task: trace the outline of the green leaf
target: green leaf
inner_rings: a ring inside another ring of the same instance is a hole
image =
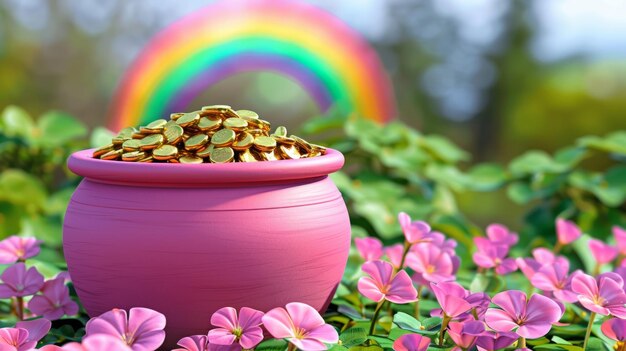
[[[399,312],[394,315],[393,319],[393,323],[397,325],[399,328],[416,332],[420,331],[421,323],[417,319],[410,315],[403,312]]]
[[[501,276],[482,274],[477,274],[472,281],[470,285],[470,291],[475,292],[500,292],[505,286],[504,280]]]
[[[368,334],[367,330],[365,328],[357,327],[352,327],[343,332],[339,337],[339,340],[341,340],[343,346],[348,347],[348,348],[353,346],[362,344],[367,340]]]
[[[512,174],[517,177],[538,173],[553,172],[561,172],[566,171],[567,167],[559,163],[554,162],[552,158],[546,152],[534,150],[525,153],[511,161],[509,165],[509,169]]]
[[[551,341],[552,341],[557,344],[568,345],[572,345],[572,343],[556,335],[552,337]]]
[[[68,115],[57,111],[52,111],[44,114],[38,121],[38,128],[40,135],[35,138],[33,142],[39,145],[50,147],[61,146],[68,142],[84,136],[87,134],[87,128],[83,123]]]
[[[282,339],[270,339],[260,343],[259,345],[255,347],[255,351],[284,351],[287,347],[288,342]]]
[[[459,148],[447,139],[441,136],[435,135],[428,135],[423,138],[423,146],[431,153],[437,158],[447,163],[456,163],[460,161],[464,161],[469,159],[469,154]]]
[[[349,348],[349,351],[383,351],[383,348],[379,346],[354,346]]]
[[[21,170],[8,169],[0,173],[0,200],[4,200],[14,204],[24,206],[28,209],[33,210],[37,210],[43,207],[47,197],[47,192],[42,182],[37,178]]]
[[[112,139],[115,135],[115,133],[106,128],[102,127],[97,127],[91,132],[90,143],[91,147],[95,148],[110,144]]]
[[[368,340],[372,340],[376,342],[380,346],[386,349],[391,348],[392,348],[393,344],[393,340],[390,339],[385,337],[377,336],[368,336]]]
[[[555,344],[549,343],[550,344],[545,344],[539,345],[534,347],[533,350],[538,351],[546,350],[547,351],[554,351],[552,350],[561,351],[585,351],[582,347],[578,346],[570,345]]]
[[[626,155],[626,131],[618,131],[608,135],[604,138],[595,136],[589,136],[581,138],[577,142],[578,145],[603,151],[610,153],[614,153],[619,154]]]
[[[536,197],[535,192],[531,189],[529,185],[523,182],[515,182],[510,184],[507,188],[507,194],[511,200],[518,204],[525,204],[527,203]]]
[[[502,166],[495,164],[479,164],[468,171],[467,178],[468,176],[467,186],[476,191],[492,191],[497,189],[504,184],[507,179],[506,171]]]
[[[5,108],[0,119],[0,131],[1,131],[8,136],[13,137],[13,136],[22,137],[26,139],[30,138],[34,129],[34,122],[31,116],[26,111],[19,107],[10,105]]]
[[[342,345],[339,345],[337,344],[335,345],[328,350],[331,351],[347,351],[348,349],[348,348]]]

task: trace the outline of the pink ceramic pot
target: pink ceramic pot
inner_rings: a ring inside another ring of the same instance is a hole
[[[69,271],[81,301],[91,317],[114,308],[148,307],[164,313],[167,319],[165,347],[172,347],[180,337],[208,332],[211,313],[224,306],[239,308],[246,306],[264,311],[296,301],[306,303],[321,311],[326,309],[342,276],[348,256],[350,241],[350,223],[345,205],[337,188],[327,175],[340,169],[343,164],[343,155],[330,148],[325,156],[313,158],[252,163],[208,164],[158,164],[105,161],[91,158],[92,149],[74,153],[67,163],[73,172],[84,177],[72,197],[65,217],[63,244]]]

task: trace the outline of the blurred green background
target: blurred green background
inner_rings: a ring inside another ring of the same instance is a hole
[[[610,224],[624,224],[626,135],[618,130],[626,128],[626,3],[614,1],[554,0],[521,1],[477,0],[447,0],[435,1],[383,0],[345,1],[315,0],[309,2],[331,12],[359,32],[376,48],[393,82],[400,114],[397,121],[381,130],[365,121],[347,120],[347,116],[317,116],[321,113],[303,90],[289,79],[268,72],[248,73],[229,78],[208,90],[197,103],[223,103],[255,110],[276,125],[283,124],[317,142],[336,147],[345,152],[348,160],[345,172],[334,176],[351,210],[356,235],[367,232],[387,239],[400,234],[394,217],[400,209],[433,222],[436,228],[461,239],[478,234],[487,223],[502,222],[534,239],[546,236],[556,215],[573,218],[588,232],[607,237]],[[4,110],[0,126],[0,236],[18,232],[35,234],[58,245],[64,206],[78,180],[64,169],[64,158],[73,150],[96,144],[108,135],[96,127],[104,125],[112,95],[127,66],[153,35],[180,17],[208,4],[204,1],[74,1],[0,0],[0,110]],[[531,148],[546,151],[527,154]],[[62,130],[49,129],[62,124]]]

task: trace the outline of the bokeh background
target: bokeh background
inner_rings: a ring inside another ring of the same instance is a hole
[[[528,191],[542,191],[566,185],[545,184],[545,170],[508,169],[506,164],[529,149],[544,150],[550,154],[586,135],[604,135],[626,127],[626,2],[613,0],[568,0],[505,1],[495,0],[361,0],[357,1],[313,0],[307,1],[337,16],[358,32],[376,49],[394,85],[400,121],[424,135],[441,135],[466,152],[454,149],[438,158],[455,166],[426,172],[424,188],[412,186],[413,178],[402,173],[382,173],[406,188],[393,188],[390,194],[410,195],[412,190],[449,212],[458,212],[478,226],[499,221],[519,229],[532,209],[554,200],[554,193],[528,195]],[[53,109],[71,114],[91,129],[105,124],[113,94],[126,69],[151,37],[180,17],[202,8],[211,2],[167,0],[157,1],[76,1],[0,0],[0,109],[16,104],[35,117]],[[321,112],[303,89],[285,77],[266,72],[253,72],[230,77],[206,91],[197,103],[223,103],[259,111],[265,118],[294,130]],[[616,159],[609,147],[606,155],[584,161],[588,178],[567,179],[595,195],[605,183],[617,187],[626,194],[622,170],[608,179],[593,172],[606,170]],[[461,191],[460,183],[475,183],[476,178],[461,178],[461,172],[471,171],[487,177],[509,177],[507,181],[525,179],[527,185],[494,186],[489,192]],[[27,170],[33,176],[48,179],[43,183],[50,193],[61,185],[77,183],[41,169]],[[543,219],[546,223],[559,214],[576,217],[585,205],[578,204],[572,209],[550,203],[555,210]],[[24,225],[8,224],[12,208],[5,206],[0,220],[4,235],[13,230],[24,231]],[[615,223],[623,220],[624,206],[621,196],[609,203]],[[382,209],[366,205],[357,208],[358,214],[372,220]],[[559,168],[555,179],[565,182],[573,169]],[[472,169],[480,161],[504,165],[500,168]],[[71,193],[71,186],[57,201],[60,209]],[[449,189],[455,194],[454,208],[447,202]],[[407,211],[420,215],[431,212],[410,207]],[[364,223],[365,230],[381,232],[381,228]],[[384,226],[395,207],[382,214]],[[436,183],[443,178],[447,183],[444,193]],[[437,138],[430,147],[446,149]],[[380,168],[376,162],[367,163],[369,171]],[[372,190],[390,193],[385,186]],[[612,144],[618,150],[624,138]],[[531,157],[528,164],[542,163]],[[341,191],[351,193],[346,184]]]

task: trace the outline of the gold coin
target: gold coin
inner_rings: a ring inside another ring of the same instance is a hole
[[[118,150],[113,150],[106,153],[101,156],[100,159],[107,160],[115,160],[119,158],[122,155],[123,151],[124,150],[120,149]]]
[[[163,160],[168,160],[177,156],[178,152],[178,150],[175,146],[169,145],[165,144],[167,145],[162,145],[155,149],[154,149],[152,154],[154,158],[155,159],[165,161]]]
[[[268,136],[268,133],[265,131],[261,129],[247,129],[246,132],[256,137],[257,136]]]
[[[285,137],[287,136],[287,131],[286,127],[282,126],[278,126],[272,135],[274,136],[278,136]]]
[[[248,122],[241,118],[227,118],[223,123],[223,127],[231,129],[235,131],[241,131],[245,129],[248,125]]]
[[[222,147],[231,145],[234,140],[236,135],[234,131],[230,129],[225,128],[218,131],[213,135],[211,139],[211,143],[217,147]]]
[[[227,105],[210,105],[206,106],[203,106],[202,109],[203,111],[207,111],[212,110],[221,111],[231,109],[231,106]]]
[[[185,141],[185,149],[190,150],[195,150],[199,149],[205,144],[208,142],[208,136],[204,134],[197,134],[193,136],[192,136]]]
[[[277,142],[281,144],[292,145],[296,142],[295,141],[294,139],[289,137],[283,136],[272,135]]]
[[[134,162],[139,160],[145,157],[145,153],[141,151],[133,151],[131,152],[123,153],[122,156],[122,160],[125,161],[130,162]]]
[[[301,155],[298,150],[294,145],[280,145],[278,149],[283,159],[297,159],[301,158]]]
[[[248,149],[247,149],[243,151],[238,153],[238,158],[239,162],[257,162],[263,159],[257,154],[257,157],[252,151]]]
[[[93,158],[98,158],[103,155],[113,150],[114,150],[114,146],[111,142],[111,144],[105,145],[95,150],[94,151],[92,155]]]
[[[183,116],[186,113],[182,113],[182,112],[180,113],[174,113],[170,114],[170,120],[175,121],[179,118]]]
[[[138,162],[152,163],[154,159],[153,156],[148,156],[146,157],[145,157],[137,161]]]
[[[164,140],[164,138],[162,134],[152,134],[147,136],[142,139],[141,140],[140,150],[144,151],[154,149],[163,144]]]
[[[258,121],[260,128],[261,129],[266,131],[269,132],[271,128],[271,126],[270,122],[260,119],[256,120]]]
[[[222,124],[222,123],[221,119],[211,119],[206,117],[202,117],[199,121],[198,125],[196,126],[202,131],[213,131],[219,129]]]
[[[196,156],[203,158],[209,157],[215,146],[212,144],[211,144],[206,147],[196,152]]]
[[[131,139],[141,139],[145,137],[147,135],[140,132],[136,132],[134,133],[133,133],[131,137],[133,138]]]
[[[320,153],[321,155],[325,155],[326,153],[327,148],[323,146],[315,144],[309,143],[313,151]]]
[[[256,112],[249,110],[238,110],[234,112],[241,118],[245,118],[243,119],[249,118],[258,119],[259,117],[259,116]]]
[[[135,128],[131,127],[127,127],[120,130],[120,131],[117,135],[118,138],[129,139],[131,138],[132,134],[136,132],[137,131]]]
[[[144,134],[152,134],[159,133],[163,132],[164,128],[167,123],[168,122],[164,119],[159,119],[150,123],[146,126],[140,128],[140,132]]]
[[[199,157],[193,156],[183,156],[178,159],[178,160],[180,163],[191,164],[196,164],[203,163],[203,159]]]
[[[260,152],[260,154],[266,162],[267,161],[274,161],[279,160],[281,159],[280,155],[276,153],[276,150],[271,150],[273,151],[265,152]]]
[[[217,147],[215,148],[214,148],[210,155],[210,161],[213,163],[223,163],[232,162],[234,157],[234,152],[232,148],[228,147]]]
[[[245,150],[251,147],[255,139],[253,135],[244,131],[238,134],[235,141],[233,142],[231,146],[234,150],[241,151]]]
[[[141,145],[141,140],[139,139],[130,139],[125,141],[122,145],[122,148],[125,152],[138,151]]]
[[[174,158],[170,159],[166,162],[171,163],[180,163],[180,161],[178,159]]]
[[[172,124],[174,125],[167,125],[164,131],[164,136],[168,144],[175,144],[179,142],[181,140],[184,133],[184,129],[180,126],[176,124]]]
[[[276,140],[273,138],[269,136],[260,136],[256,137],[253,143],[255,148],[260,151],[264,152],[268,152],[273,150],[276,146]]]
[[[194,125],[198,122],[200,118],[200,114],[196,111],[194,112],[187,113],[177,119],[176,122],[179,126],[184,127],[186,127]]]
[[[311,145],[305,140],[299,137],[294,135],[290,135],[289,137],[295,140],[296,145],[302,149],[306,151],[306,153],[309,153],[312,149]]]

